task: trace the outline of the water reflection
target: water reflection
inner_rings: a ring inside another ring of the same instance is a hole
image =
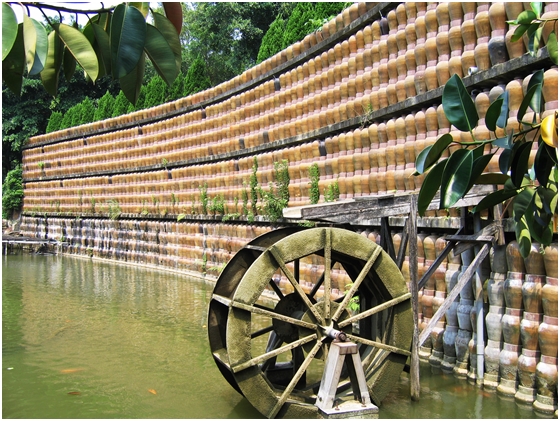
[[[3,257],[2,268],[3,418],[263,418],[254,408],[226,382],[216,367],[209,351],[206,327],[207,307],[213,285],[181,274],[122,265],[97,262],[72,257],[11,255]],[[411,402],[409,377],[404,373],[380,407],[380,418],[538,418],[532,410],[440,371],[432,374],[430,366],[421,366],[421,401]]]

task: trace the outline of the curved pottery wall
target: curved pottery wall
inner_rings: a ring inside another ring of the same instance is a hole
[[[557,71],[544,51],[531,58],[522,41],[506,44],[515,29],[505,22],[523,11],[523,3],[413,3],[356,3],[318,31],[239,76],[212,89],[166,104],[120,117],[31,138],[23,154],[25,196],[21,230],[25,235],[62,240],[62,252],[179,269],[216,275],[232,255],[254,237],[273,228],[261,214],[252,222],[242,207],[255,156],[258,163],[257,179],[262,187],[273,181],[274,163],[288,160],[290,179],[289,207],[309,204],[309,168],[313,162],[319,165],[321,202],[328,185],[338,180],[341,199],[419,190],[423,177],[412,177],[416,155],[445,132],[460,140],[469,135],[456,130],[445,118],[441,104],[442,88],[451,75],[458,74],[474,97],[480,119],[476,134],[488,137],[483,118],[490,103],[506,89],[510,96],[510,117],[507,130],[517,125],[516,117],[528,79],[535,70],[545,68],[545,114],[557,110]],[[557,273],[497,264],[493,256],[483,269],[488,282],[487,293],[493,297],[485,311],[488,334],[484,386],[532,405],[540,412],[551,413],[557,404],[557,350],[550,349],[550,338],[557,334]],[[421,348],[421,356],[436,366],[472,380],[476,369],[475,341],[476,328],[469,323],[473,299],[468,287]],[[465,254],[450,258],[432,277],[421,292],[419,321],[422,328],[428,322],[469,262]],[[432,224],[425,218],[418,237],[420,277],[446,244],[441,230],[422,228],[442,226],[457,229],[450,223]],[[541,286],[542,296],[535,298],[545,308],[512,306],[506,293],[515,282]],[[206,183],[208,199],[223,196],[228,218],[203,214],[202,184]],[[320,269],[316,261],[302,262],[302,278],[309,289]],[[378,228],[354,227],[359,233],[379,242]],[[494,155],[487,169],[497,172],[499,155]],[[447,221],[448,213],[430,212],[432,219]],[[341,278],[334,280],[341,294],[349,280]],[[545,12],[554,14],[555,3],[546,3]],[[394,245],[398,250],[399,234],[394,234]],[[407,258],[402,271],[408,276]],[[298,223],[282,219],[281,224]]]

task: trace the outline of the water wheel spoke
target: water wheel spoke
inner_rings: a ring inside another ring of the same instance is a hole
[[[324,319],[322,316],[314,306],[307,295],[304,291],[292,272],[288,269],[286,265],[275,246],[271,246],[269,250],[271,254],[279,265],[281,269],[288,279],[308,309],[312,312],[316,319],[319,324],[324,324]],[[299,263],[295,266],[299,267]]]
[[[389,345],[382,342],[370,340],[356,335],[351,334],[347,334],[348,339],[355,342],[365,345],[374,347],[380,349],[385,350],[406,356],[410,356],[410,350],[400,349],[400,348]]]
[[[262,335],[270,332],[274,329],[273,325],[271,325],[264,328],[258,330],[252,333],[251,334],[251,339],[253,339]]]
[[[251,359],[242,363],[232,366],[232,371],[236,373],[248,368],[264,362],[269,359],[279,355],[284,352],[289,351],[293,349],[301,346],[307,343],[317,339],[317,334],[312,334],[305,337],[265,353]]]
[[[323,344],[322,341],[317,341],[311,351],[310,351],[290,382],[280,397],[275,405],[269,413],[267,418],[275,418],[278,413],[294,389],[298,382],[305,372],[307,368]]]
[[[324,263],[325,270],[323,274],[324,278],[324,310],[325,324],[329,325],[331,320],[331,306],[330,302],[331,288],[331,244],[331,230],[325,230]]]
[[[351,324],[357,321],[364,319],[373,315],[377,313],[385,310],[406,300],[411,298],[411,293],[406,293],[402,295],[391,300],[385,302],[374,307],[359,313],[342,321],[338,325],[340,329]]]
[[[335,322],[340,317],[343,311],[347,308],[350,301],[375,262],[383,249],[380,247],[376,247],[363,267],[358,276],[354,281],[350,289],[346,294],[343,299],[341,304],[336,311],[332,318]]]
[[[308,329],[315,330],[316,326],[315,324],[307,322],[294,318],[273,312],[273,311],[262,308],[255,305],[249,305],[235,301],[231,301],[231,306],[237,308],[248,311],[252,313],[266,316],[282,321],[299,326],[303,327]]]
[[[284,295],[276,283],[272,278],[269,283],[273,290],[277,295],[279,299],[281,299],[285,296]]]

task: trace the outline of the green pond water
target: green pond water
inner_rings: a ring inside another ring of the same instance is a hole
[[[263,418],[220,374],[210,354],[206,329],[207,305],[212,292],[212,283],[183,274],[62,256],[14,254],[2,257],[2,418]],[[404,373],[396,382],[394,389],[380,406],[379,418],[537,418],[530,407],[519,406],[514,401],[480,389],[465,381],[432,370],[427,364],[421,367],[421,398],[419,402],[410,401],[408,376]]]

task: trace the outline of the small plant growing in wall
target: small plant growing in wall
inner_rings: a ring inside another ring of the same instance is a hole
[[[309,192],[311,204],[317,204],[320,198],[319,183],[320,176],[319,167],[317,163],[313,163],[309,168],[310,188],[310,194]]]
[[[162,158],[161,161],[163,167],[167,170],[168,160],[166,158]]]
[[[147,206],[147,202],[144,198],[144,200],[142,200],[142,208],[140,214],[141,216],[145,216],[149,214],[149,211]]]
[[[110,220],[114,220],[118,219],[122,212],[119,202],[115,199],[112,199],[107,202],[108,208],[108,213]]]
[[[199,187],[200,193],[200,197],[202,208],[202,213],[205,215],[209,214],[208,213],[208,202],[209,200],[207,192],[207,184],[205,181],[204,185],[200,186]]]
[[[269,183],[269,190],[267,191],[261,188],[259,190],[263,203],[264,212],[271,222],[275,222],[283,216],[282,210],[288,206],[289,198],[289,191],[288,189],[290,178],[289,179],[288,163],[287,159],[280,162],[274,162],[275,174],[275,186],[273,183]]]
[[[215,196],[212,200],[210,206],[209,204],[209,209],[212,213],[214,215],[218,214],[223,215],[225,214],[225,201],[224,196],[225,195],[221,194],[217,196]]]
[[[252,173],[250,177],[249,184],[250,191],[251,209],[253,215],[257,215],[258,192],[258,181],[257,177],[258,165],[257,157],[255,155],[252,168]]]
[[[42,174],[44,174],[44,171],[45,163],[41,161],[42,162],[38,162],[38,166]]]
[[[156,215],[159,214],[159,202],[160,202],[158,198],[154,195],[152,195],[152,203],[154,211],[154,212]]]
[[[172,191],[171,196],[171,198],[172,210],[175,211],[176,206],[178,203],[179,202],[177,197]]]
[[[339,199],[339,192],[338,179],[333,182],[327,185],[325,189],[324,196],[326,202],[333,202]]]
[[[97,213],[96,212],[96,201],[95,197],[91,196],[90,199],[90,212],[93,214]]]

